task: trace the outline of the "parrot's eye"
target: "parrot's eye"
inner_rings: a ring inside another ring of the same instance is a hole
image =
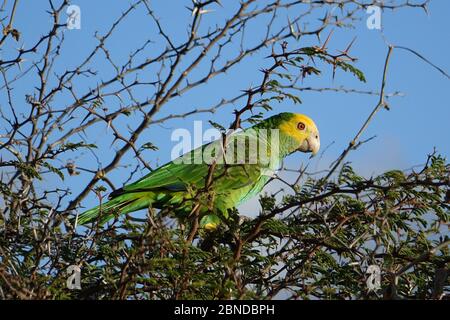
[[[297,125],[297,128],[302,131],[305,130],[306,127],[304,123],[303,122],[299,122]]]

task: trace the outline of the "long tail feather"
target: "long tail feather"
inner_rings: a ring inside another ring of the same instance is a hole
[[[78,224],[82,225],[86,224],[95,220],[100,216],[100,225],[111,219],[115,216],[119,214],[123,214],[141,209],[149,206],[150,200],[147,193],[141,193],[132,193],[122,194],[114,198],[107,202],[86,211],[82,213],[78,216]]]

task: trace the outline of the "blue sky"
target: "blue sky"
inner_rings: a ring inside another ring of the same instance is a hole
[[[400,91],[405,95],[389,99],[390,111],[382,110],[371,124],[362,139],[376,135],[375,139],[351,154],[348,158],[361,173],[369,175],[391,169],[405,169],[422,163],[434,147],[444,156],[449,157],[450,81],[416,57],[404,51],[394,51],[389,69],[386,92]],[[343,49],[356,36],[356,41],[350,54],[360,59],[355,65],[365,73],[368,83],[363,83],[339,70],[334,81],[328,69],[324,69],[321,76],[305,80],[304,86],[323,87],[343,87],[378,91],[387,50],[386,42],[414,49],[448,72],[450,68],[449,54],[450,44],[448,17],[450,13],[450,1],[434,0],[429,7],[429,16],[419,9],[405,9],[384,12],[382,18],[383,31],[370,30],[366,27],[365,16],[351,29],[335,29],[329,49]],[[316,158],[312,160],[311,168],[323,168],[336,158],[354,135],[378,101],[378,97],[374,96],[328,92],[304,92],[300,94],[303,104],[297,105],[287,102],[274,106],[274,113],[285,111],[304,113],[312,117],[319,127],[323,148],[333,143],[320,161]],[[269,66],[271,61],[265,58],[272,49],[268,48],[248,58],[236,68],[214,79],[208,84],[170,102],[156,118],[194,108],[210,107],[222,99],[235,96],[242,90],[261,82],[261,73],[257,70]],[[81,8],[81,29],[65,31],[65,42],[61,56],[54,67],[57,72],[73,67],[80,63],[96,44],[93,34],[97,31],[102,35],[118,15],[128,7],[128,1],[80,0],[71,2]],[[106,44],[116,62],[121,62],[146,39],[155,39],[146,53],[152,58],[163,49],[155,24],[145,17],[145,12],[141,10],[132,15]],[[180,127],[193,130],[193,120],[212,120],[227,127],[233,119],[232,110],[242,104],[225,107],[214,114],[196,115],[183,120],[173,120],[160,125],[151,126],[138,142],[142,144],[149,140],[159,147],[159,151],[145,151],[144,156],[152,166],[170,161],[170,150],[176,143],[169,140],[172,130]],[[30,1],[19,5],[15,26],[23,33],[19,45],[30,46],[51,24],[51,20],[45,12],[48,6],[46,1]],[[186,38],[186,26],[191,14],[185,7],[191,1],[151,1],[156,13],[161,19],[161,23],[177,44]],[[111,133],[103,124],[86,131],[87,136],[100,146],[98,151],[102,164],[106,165],[113,158],[115,146],[111,147]],[[79,93],[112,76],[115,72],[105,61],[104,54],[99,54],[92,64],[100,75],[93,79],[85,79],[74,84]],[[24,101],[25,94],[33,93],[34,77],[30,76],[17,83],[14,89],[14,98],[17,103]],[[205,25],[219,23],[236,8],[236,3],[217,9],[205,16]],[[70,155],[82,167],[97,169],[96,159],[88,152]],[[75,193],[87,183],[87,175],[67,177],[63,184],[72,188]],[[133,167],[125,167],[111,173],[111,179],[119,186],[128,177]],[[248,29],[248,44],[258,39],[258,33],[268,21],[262,19]],[[116,124],[124,129],[128,126],[135,127],[141,120],[138,113],[130,117],[124,117]],[[297,154],[290,157],[286,162],[289,167],[297,167],[308,160],[305,155]],[[316,45],[316,38],[302,38],[298,44],[290,40],[289,47]],[[50,177],[44,182],[49,186],[62,185],[57,177]],[[298,12],[280,12],[280,19],[293,18]],[[193,75],[198,77],[207,70],[208,65],[202,65]],[[154,70],[147,70],[142,79],[154,79]],[[135,92],[141,99],[150,96],[149,92],[143,90]],[[123,159],[123,166],[132,163],[134,159],[130,156]],[[83,203],[88,206],[96,201],[92,196]],[[62,96],[55,102],[64,105],[66,97]],[[2,92],[0,103],[5,104],[5,97]],[[6,50],[1,54],[7,56],[10,51]]]

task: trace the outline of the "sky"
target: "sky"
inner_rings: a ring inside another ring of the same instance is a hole
[[[393,54],[387,76],[386,93],[401,92],[401,96],[389,98],[390,111],[381,110],[361,139],[377,136],[348,157],[358,172],[368,176],[392,169],[407,169],[423,163],[434,147],[444,157],[449,157],[450,81],[417,57],[405,51],[396,50]],[[367,14],[350,29],[335,29],[329,45],[330,50],[343,49],[356,37],[350,54],[359,58],[355,65],[364,72],[367,82],[363,83],[339,70],[334,80],[329,69],[323,69],[322,76],[306,79],[303,86],[322,87],[342,87],[373,91],[379,90],[388,43],[408,47],[415,50],[441,68],[450,73],[450,43],[448,17],[450,13],[450,0],[435,0],[430,3],[428,15],[419,9],[405,9],[382,12],[382,30],[369,30],[366,25]],[[300,96],[303,104],[295,105],[286,101],[276,106],[268,115],[284,111],[303,113],[314,119],[320,131],[322,147],[329,146],[323,156],[311,160],[310,168],[324,169],[342,152],[377,103],[378,96],[330,92],[302,92]],[[270,66],[271,61],[265,58],[272,49],[268,48],[248,58],[241,64],[203,86],[167,104],[157,118],[195,108],[207,108],[226,98],[232,97],[261,81],[260,69]],[[71,1],[81,9],[81,29],[67,30],[61,56],[54,66],[57,73],[80,63],[96,44],[94,33],[104,34],[111,24],[129,5],[129,1],[94,0]],[[151,126],[138,142],[142,144],[150,140],[158,147],[158,151],[146,151],[143,155],[152,166],[158,166],[170,160],[171,149],[176,143],[170,139],[173,130],[179,128],[193,130],[193,120],[202,120],[205,129],[209,128],[208,119],[227,127],[233,119],[232,110],[243,104],[225,107],[214,114],[195,115],[182,120],[172,120],[160,125]],[[120,26],[115,34],[106,44],[114,59],[121,62],[146,39],[155,40],[144,53],[151,57],[157,55],[164,47],[157,35],[156,25],[149,20],[141,9]],[[17,47],[30,45],[51,26],[51,19],[45,12],[48,8],[48,1],[30,1],[19,4],[15,25],[22,35]],[[185,7],[190,5],[191,1],[150,1],[161,22],[176,44],[186,38],[186,26],[191,14]],[[85,134],[99,146],[97,152],[102,165],[108,164],[119,145],[111,145],[111,132],[104,126],[95,126]],[[80,93],[115,73],[100,53],[92,65],[100,75],[93,79],[81,80],[75,84]],[[43,188],[63,184],[77,191],[86,186],[88,175],[72,176],[61,182],[56,176],[45,179]],[[230,1],[222,8],[218,6],[205,16],[205,25],[219,23],[236,8],[236,2]],[[33,92],[34,78],[30,76],[19,81],[14,88],[14,101],[23,102],[25,95]],[[124,167],[111,173],[111,179],[118,187],[127,179],[132,169],[128,164],[133,161],[129,155],[121,163]],[[96,170],[97,161],[89,151],[69,156],[80,166]],[[263,19],[248,28],[248,44],[258,38],[258,33],[268,21]],[[286,159],[286,166],[296,168],[310,160],[303,154],[295,154]],[[130,117],[122,117],[121,128],[134,127],[143,119],[136,114]],[[315,38],[304,38],[298,42],[290,41],[289,46],[305,46],[318,44]],[[299,12],[280,12],[280,20],[294,17]],[[91,195],[82,203],[87,207],[95,203],[95,197]],[[209,68],[205,63],[193,75],[200,76]],[[157,70],[149,70],[141,77],[151,79]],[[254,200],[243,209],[248,212],[257,204]],[[138,90],[137,95],[142,98],[150,96],[148,92]],[[2,92],[0,99],[2,109],[6,98]],[[65,104],[63,95],[55,103]],[[6,56],[10,53],[6,49],[1,55]],[[146,173],[141,171],[136,177]]]

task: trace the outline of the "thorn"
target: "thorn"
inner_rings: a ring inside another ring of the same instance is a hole
[[[346,54],[347,55],[350,49],[356,40],[356,36],[355,36],[348,46],[342,53]]]
[[[213,9],[203,9],[199,11],[199,15],[205,14],[208,13],[216,11]]]
[[[299,22],[296,22],[297,32],[297,36],[296,40],[299,40],[302,34],[300,27],[298,23]]]
[[[327,37],[327,38],[321,48],[322,51],[326,51],[326,48],[330,39],[331,39],[331,37],[334,31],[334,29],[332,29],[328,36]]]
[[[198,8],[199,7],[195,6],[192,8],[185,6],[185,8],[186,8],[190,11],[192,12],[191,16],[194,16],[196,13],[198,9]]]
[[[319,44],[321,42],[320,31],[316,33],[316,37],[317,37]]]
[[[80,123],[80,126],[88,119],[91,114],[92,113],[88,113],[83,119]]]
[[[241,90],[239,91],[243,92],[247,94],[250,94],[253,90],[250,88],[250,89]]]
[[[325,15],[322,19],[318,19],[324,23],[322,24],[326,24],[326,23],[329,18],[329,12],[327,11],[326,13],[325,11]]]
[[[297,39],[297,35],[298,36],[289,18],[289,15],[287,18],[289,27],[290,29],[291,34]]]

